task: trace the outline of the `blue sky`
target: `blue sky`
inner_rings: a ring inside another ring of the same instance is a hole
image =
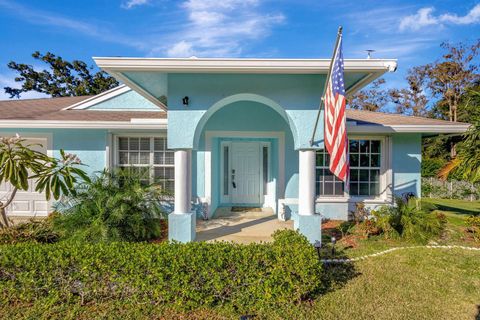
[[[13,84],[13,75],[5,65],[12,60],[36,65],[30,54],[36,50],[43,52],[49,51],[68,59],[80,59],[92,64],[91,56],[98,56],[201,57],[247,57],[330,58],[338,25],[344,25],[344,58],[366,58],[366,49],[376,50],[373,56],[377,58],[398,58],[400,67],[397,72],[386,76],[388,87],[399,87],[405,84],[403,77],[408,68],[435,60],[441,55],[439,44],[443,41],[472,41],[480,36],[480,2],[468,0],[462,1],[376,1],[264,0],[176,0],[126,0],[40,1],[0,0],[0,27],[3,33],[0,42],[0,87]],[[36,93],[23,94],[22,98],[37,97]],[[8,98],[1,89],[0,99]]]

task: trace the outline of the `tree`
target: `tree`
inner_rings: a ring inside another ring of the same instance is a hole
[[[52,97],[95,95],[118,86],[117,80],[103,71],[92,73],[94,67],[88,67],[85,62],[77,60],[71,62],[67,61],[56,55],[49,52],[42,54],[37,51],[32,54],[33,58],[47,64],[50,70],[36,71],[33,66],[26,64],[20,64],[13,61],[9,62],[7,66],[19,74],[14,81],[21,83],[21,88],[4,87],[5,92],[10,95],[10,98],[20,98],[20,94],[24,92],[35,91],[49,95]]]
[[[455,45],[448,43],[442,43],[441,47],[448,52],[442,55],[443,60],[427,65],[427,71],[429,80],[427,84],[429,88],[434,96],[440,98],[437,104],[437,110],[441,111],[442,109],[447,111],[449,121],[457,122],[458,109],[460,102],[467,91],[480,76],[476,73],[479,67],[474,62],[480,51],[480,38],[476,43],[469,45],[462,43]]]
[[[455,171],[461,175],[463,179],[467,180],[473,183],[480,182],[480,119],[477,119],[464,136],[464,141],[459,146],[458,151],[458,155],[447,163],[439,172],[439,177],[445,180]]]
[[[382,78],[372,82],[368,89],[362,90],[352,95],[348,100],[348,104],[350,108],[359,110],[374,111],[382,111],[388,102],[388,95],[387,91],[380,88],[385,84],[385,80]]]
[[[86,181],[90,180],[83,170],[77,167],[80,163],[78,157],[72,154],[68,154],[61,150],[61,159],[55,159],[32,149],[33,145],[25,145],[25,140],[18,135],[15,137],[4,137],[0,139],[0,183],[10,183],[13,189],[5,201],[0,201],[0,213],[3,221],[0,221],[0,227],[8,227],[10,224],[6,214],[6,208],[11,204],[15,197],[18,190],[28,190],[30,180],[33,180],[36,192],[45,192],[46,199],[49,201],[53,194],[54,199],[58,199],[61,194],[68,195],[75,192],[74,185],[80,179]]]
[[[417,66],[409,69],[406,78],[408,84],[408,88],[398,89],[390,89],[388,92],[392,102],[395,104],[397,113],[416,116],[425,116],[427,113],[427,105],[429,100],[426,95],[427,70],[425,66]]]

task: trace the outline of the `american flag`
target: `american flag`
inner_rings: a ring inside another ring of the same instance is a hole
[[[341,180],[347,183],[349,171],[348,140],[346,129],[346,106],[344,80],[344,65],[342,49],[342,38],[340,37],[336,50],[333,63],[324,98],[325,112],[324,137],[325,147],[330,156],[330,160],[329,167],[331,172]]]

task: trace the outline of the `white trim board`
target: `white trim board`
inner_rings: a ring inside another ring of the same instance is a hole
[[[330,65],[330,59],[240,59],[226,58],[222,59],[206,58],[137,58],[115,57],[92,57],[99,67],[110,73],[136,70],[141,71],[149,70],[163,72],[216,72],[249,73],[255,72],[262,73],[317,74],[327,73]],[[397,59],[344,59],[345,72],[364,72],[368,73],[381,72],[394,72],[397,67]]]
[[[124,84],[118,86],[106,91],[96,95],[87,99],[76,103],[70,106],[64,108],[61,110],[78,110],[87,109],[92,106],[101,102],[105,101],[122,94],[131,90],[133,90]]]
[[[129,121],[86,121],[64,120],[0,120],[0,128],[54,128],[77,129],[167,129],[168,123],[168,119],[140,118],[133,118]],[[354,134],[366,134],[405,133],[449,133],[460,134],[466,132],[471,125],[467,124],[424,125],[393,125],[389,126],[383,125],[356,125],[352,123],[347,123],[347,132]]]

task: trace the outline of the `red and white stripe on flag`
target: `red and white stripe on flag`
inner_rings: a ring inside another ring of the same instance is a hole
[[[348,144],[348,139],[346,129],[346,105],[344,83],[344,66],[342,50],[342,42],[341,38],[335,51],[334,61],[332,65],[324,98],[325,113],[324,118],[324,139],[325,147],[330,156],[330,160],[329,167],[331,172],[341,180],[345,182],[348,182],[349,167]]]

